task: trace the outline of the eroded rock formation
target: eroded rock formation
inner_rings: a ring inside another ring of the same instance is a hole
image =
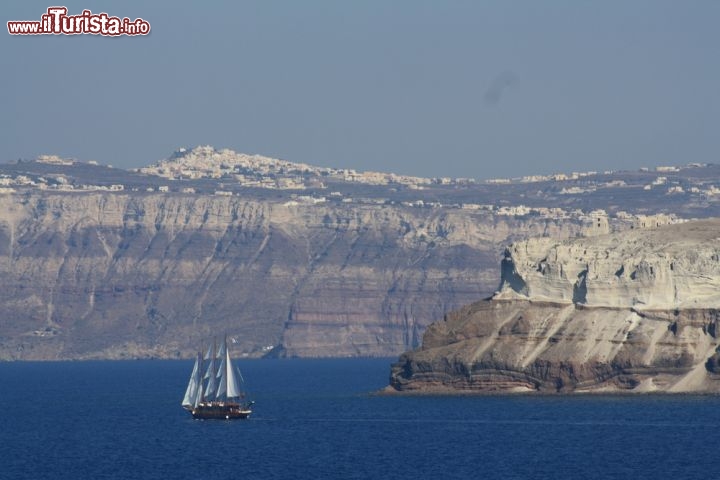
[[[585,391],[680,392],[720,392],[718,325],[720,318],[720,220],[708,220],[564,241],[545,238],[522,241],[508,247],[502,266],[501,289],[489,300],[478,302],[452,313],[427,328],[421,348],[402,355],[391,371],[391,391],[449,392],[466,391],[484,392],[501,391],[581,392]]]

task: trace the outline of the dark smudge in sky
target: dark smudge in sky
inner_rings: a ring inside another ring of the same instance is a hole
[[[486,106],[494,106],[499,103],[505,90],[517,83],[517,76],[511,71],[504,71],[494,78],[491,84],[484,94],[484,101]]]

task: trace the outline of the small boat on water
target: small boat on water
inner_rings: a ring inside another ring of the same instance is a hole
[[[195,419],[246,419],[250,416],[254,402],[246,400],[245,395],[240,386],[243,381],[241,372],[232,363],[227,346],[227,337],[218,350],[215,341],[203,358],[202,352],[198,352],[182,404],[184,408],[190,412]]]

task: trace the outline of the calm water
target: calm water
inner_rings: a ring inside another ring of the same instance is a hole
[[[427,479],[496,479],[719,478],[715,449],[720,431],[720,396],[576,397],[380,397],[367,394],[386,385],[390,360],[271,360],[239,362],[256,402],[254,417],[245,422],[194,421],[179,405],[192,366],[190,362],[155,361],[66,363],[0,363],[0,479],[75,479],[79,478],[178,479],[236,478],[241,479]]]

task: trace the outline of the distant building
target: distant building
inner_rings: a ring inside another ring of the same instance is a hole
[[[655,215],[640,215],[636,216],[631,228],[635,229],[644,228],[654,228],[659,226],[673,224],[682,221],[678,219],[673,215],[657,214]]]
[[[610,226],[607,213],[603,210],[596,210],[591,212],[587,218],[581,232],[583,236],[596,236],[610,233]]]

